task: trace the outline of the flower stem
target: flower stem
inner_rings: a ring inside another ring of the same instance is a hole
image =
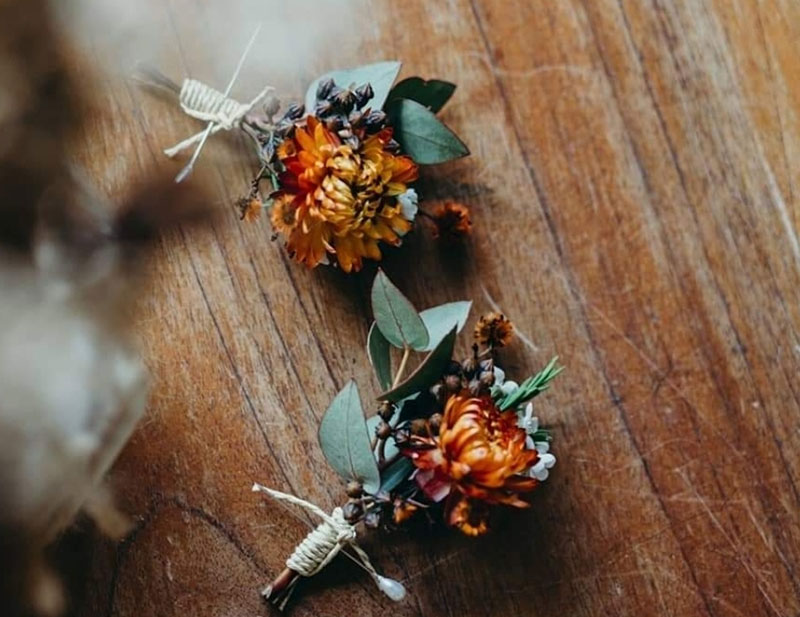
[[[403,355],[400,364],[396,373],[393,381],[392,388],[396,388],[399,384],[405,370],[408,360],[410,356],[411,349],[405,344]]]

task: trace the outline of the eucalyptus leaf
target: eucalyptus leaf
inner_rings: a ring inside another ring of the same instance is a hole
[[[381,388],[385,390],[389,388],[392,382],[391,365],[390,345],[374,321],[369,331],[367,343],[369,359]]]
[[[380,487],[380,474],[371,448],[370,439],[357,388],[352,379],[335,397],[326,411],[322,420],[319,431],[319,442],[326,459],[336,472],[346,480],[356,480],[362,483],[367,493],[376,493]]]
[[[427,388],[440,376],[451,360],[458,329],[454,326],[450,331],[428,355],[410,376],[396,387],[380,395],[378,400],[398,401]]]
[[[401,68],[401,63],[397,61],[385,61],[349,69],[331,71],[320,76],[310,84],[305,97],[306,113],[313,114],[316,104],[316,94],[319,82],[328,77],[332,78],[337,86],[345,88],[352,86],[357,87],[367,83],[371,85],[374,93],[373,97],[366,106],[376,111],[382,109],[393,84]]]
[[[409,99],[397,99],[390,102],[385,108],[390,122],[394,129],[394,137],[398,142],[405,154],[409,155],[417,164],[437,164],[465,156],[470,153],[465,144],[428,109],[424,105]]]
[[[429,336],[425,325],[414,307],[411,303],[389,279],[383,271],[379,269],[372,286],[371,297],[373,313],[377,326],[388,342],[399,348],[409,347],[418,350],[425,349],[429,341]]]
[[[436,113],[442,108],[451,97],[456,89],[456,85],[450,82],[436,79],[426,80],[419,77],[409,77],[396,84],[391,90],[388,96],[387,103],[397,99],[409,99],[419,103]]]
[[[394,489],[402,482],[407,479],[414,469],[414,465],[406,456],[398,459],[388,467],[384,471],[381,478],[381,492],[389,493]]]
[[[424,351],[431,351],[455,325],[459,333],[463,328],[469,315],[472,303],[471,301],[457,301],[436,306],[422,311],[420,316],[428,331],[429,335],[429,342]]]

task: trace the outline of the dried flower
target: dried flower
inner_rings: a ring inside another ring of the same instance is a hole
[[[361,269],[363,258],[381,260],[380,241],[399,246],[402,236],[412,228],[412,221],[406,218],[398,197],[406,192],[408,183],[417,179],[417,166],[409,157],[392,155],[384,148],[391,138],[391,128],[366,137],[357,149],[345,144],[314,117],[308,117],[306,127],[297,127],[293,135],[278,148],[278,155],[286,169],[280,176],[280,189],[275,198],[281,201],[280,225],[275,228],[287,237],[287,246],[295,259],[312,267],[324,262],[327,253],[335,254],[339,265],[346,272]],[[273,212],[273,224],[277,215]]]
[[[429,498],[436,502],[448,497],[445,514],[447,522],[472,536],[483,532],[487,527],[475,518],[480,512],[473,504],[461,502],[476,500],[488,503],[498,503],[527,508],[527,503],[520,499],[518,493],[532,490],[539,483],[536,479],[525,475],[538,459],[538,451],[526,449],[527,432],[519,427],[516,413],[512,411],[501,412],[489,396],[471,397],[465,391],[448,398],[438,436],[412,436],[410,444],[402,450],[418,469],[415,475],[416,482]]]
[[[244,197],[238,201],[238,207],[240,211],[240,220],[243,220],[247,222],[253,222],[259,219],[263,207],[263,203],[259,195]]]
[[[476,325],[474,331],[474,337],[477,342],[485,346],[496,348],[503,347],[509,344],[513,335],[513,323],[501,313],[497,312],[493,312],[482,316]]]
[[[410,519],[418,510],[418,506],[401,499],[396,499],[393,505],[393,520],[395,524],[399,525]]]
[[[445,241],[453,241],[458,240],[471,233],[472,226],[469,209],[468,207],[455,201],[448,200],[436,205],[431,212],[430,215],[435,225],[433,234],[435,238],[439,238]]]

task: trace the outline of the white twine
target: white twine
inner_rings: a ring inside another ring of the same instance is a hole
[[[179,97],[180,105],[185,114],[200,121],[213,123],[210,134],[214,134],[220,131],[229,131],[240,127],[246,115],[275,88],[267,86],[248,103],[241,103],[210,86],[197,80],[188,78],[183,81]],[[175,145],[163,151],[170,158],[202,140],[206,130],[197,133]]]
[[[380,575],[373,566],[367,553],[356,543],[356,528],[346,521],[341,508],[335,508],[330,515],[314,504],[293,495],[271,489],[256,483],[251,489],[255,492],[265,492],[276,500],[283,501],[299,506],[318,516],[322,521],[296,548],[286,562],[287,567],[302,576],[312,577],[325,567],[345,546],[349,546],[356,554],[359,563],[372,577],[379,589],[394,601],[401,601],[405,596],[406,590],[400,582]]]

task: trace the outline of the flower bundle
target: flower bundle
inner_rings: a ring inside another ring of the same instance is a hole
[[[327,461],[346,483],[347,501],[297,548],[284,571],[263,594],[282,608],[299,577],[312,575],[327,563],[329,551],[355,545],[356,525],[372,529],[397,527],[422,512],[438,517],[470,537],[488,532],[490,506],[500,504],[521,508],[530,506],[522,497],[546,479],[556,460],[550,450],[550,436],[533,414],[532,399],[542,393],[562,370],[555,358],[542,370],[518,384],[508,378],[497,362],[496,351],[510,342],[514,327],[505,316],[496,312],[482,317],[475,327],[471,354],[461,362],[453,359],[456,337],[467,321],[471,302],[452,302],[419,312],[380,269],[370,290],[374,319],[368,335],[368,355],[383,392],[378,397],[376,414],[366,418],[356,384],[351,381],[336,395],[320,423],[319,442]],[[359,550],[360,559],[382,590],[395,599],[402,596],[396,582],[379,575]],[[406,371],[413,351],[426,354],[413,371]],[[318,562],[298,564],[297,555],[318,555]],[[329,544],[314,541],[314,534],[330,537]],[[256,485],[279,499],[287,496]],[[400,359],[393,371],[393,347]]]
[[[177,178],[182,179],[190,170],[207,136],[221,130],[240,129],[250,137],[261,166],[251,182],[249,193],[238,201],[241,219],[254,222],[268,208],[275,238],[281,236],[291,257],[311,268],[330,263],[346,272],[359,271],[365,259],[381,260],[382,245],[399,246],[403,238],[412,228],[419,211],[418,196],[412,184],[417,180],[420,166],[446,162],[469,154],[466,145],[435,116],[452,96],[457,86],[451,82],[410,77],[395,84],[402,63],[389,61],[324,74],[310,85],[303,104],[293,103],[283,108],[268,86],[245,105],[204,84],[187,78],[181,87],[151,68],[142,71],[148,84],[166,88],[178,95],[183,110],[190,116],[209,123],[207,129],[164,151],[171,157],[196,144],[195,155]],[[464,205],[447,202],[426,213],[434,224],[434,235],[449,238],[466,235],[470,230],[469,212]]]

